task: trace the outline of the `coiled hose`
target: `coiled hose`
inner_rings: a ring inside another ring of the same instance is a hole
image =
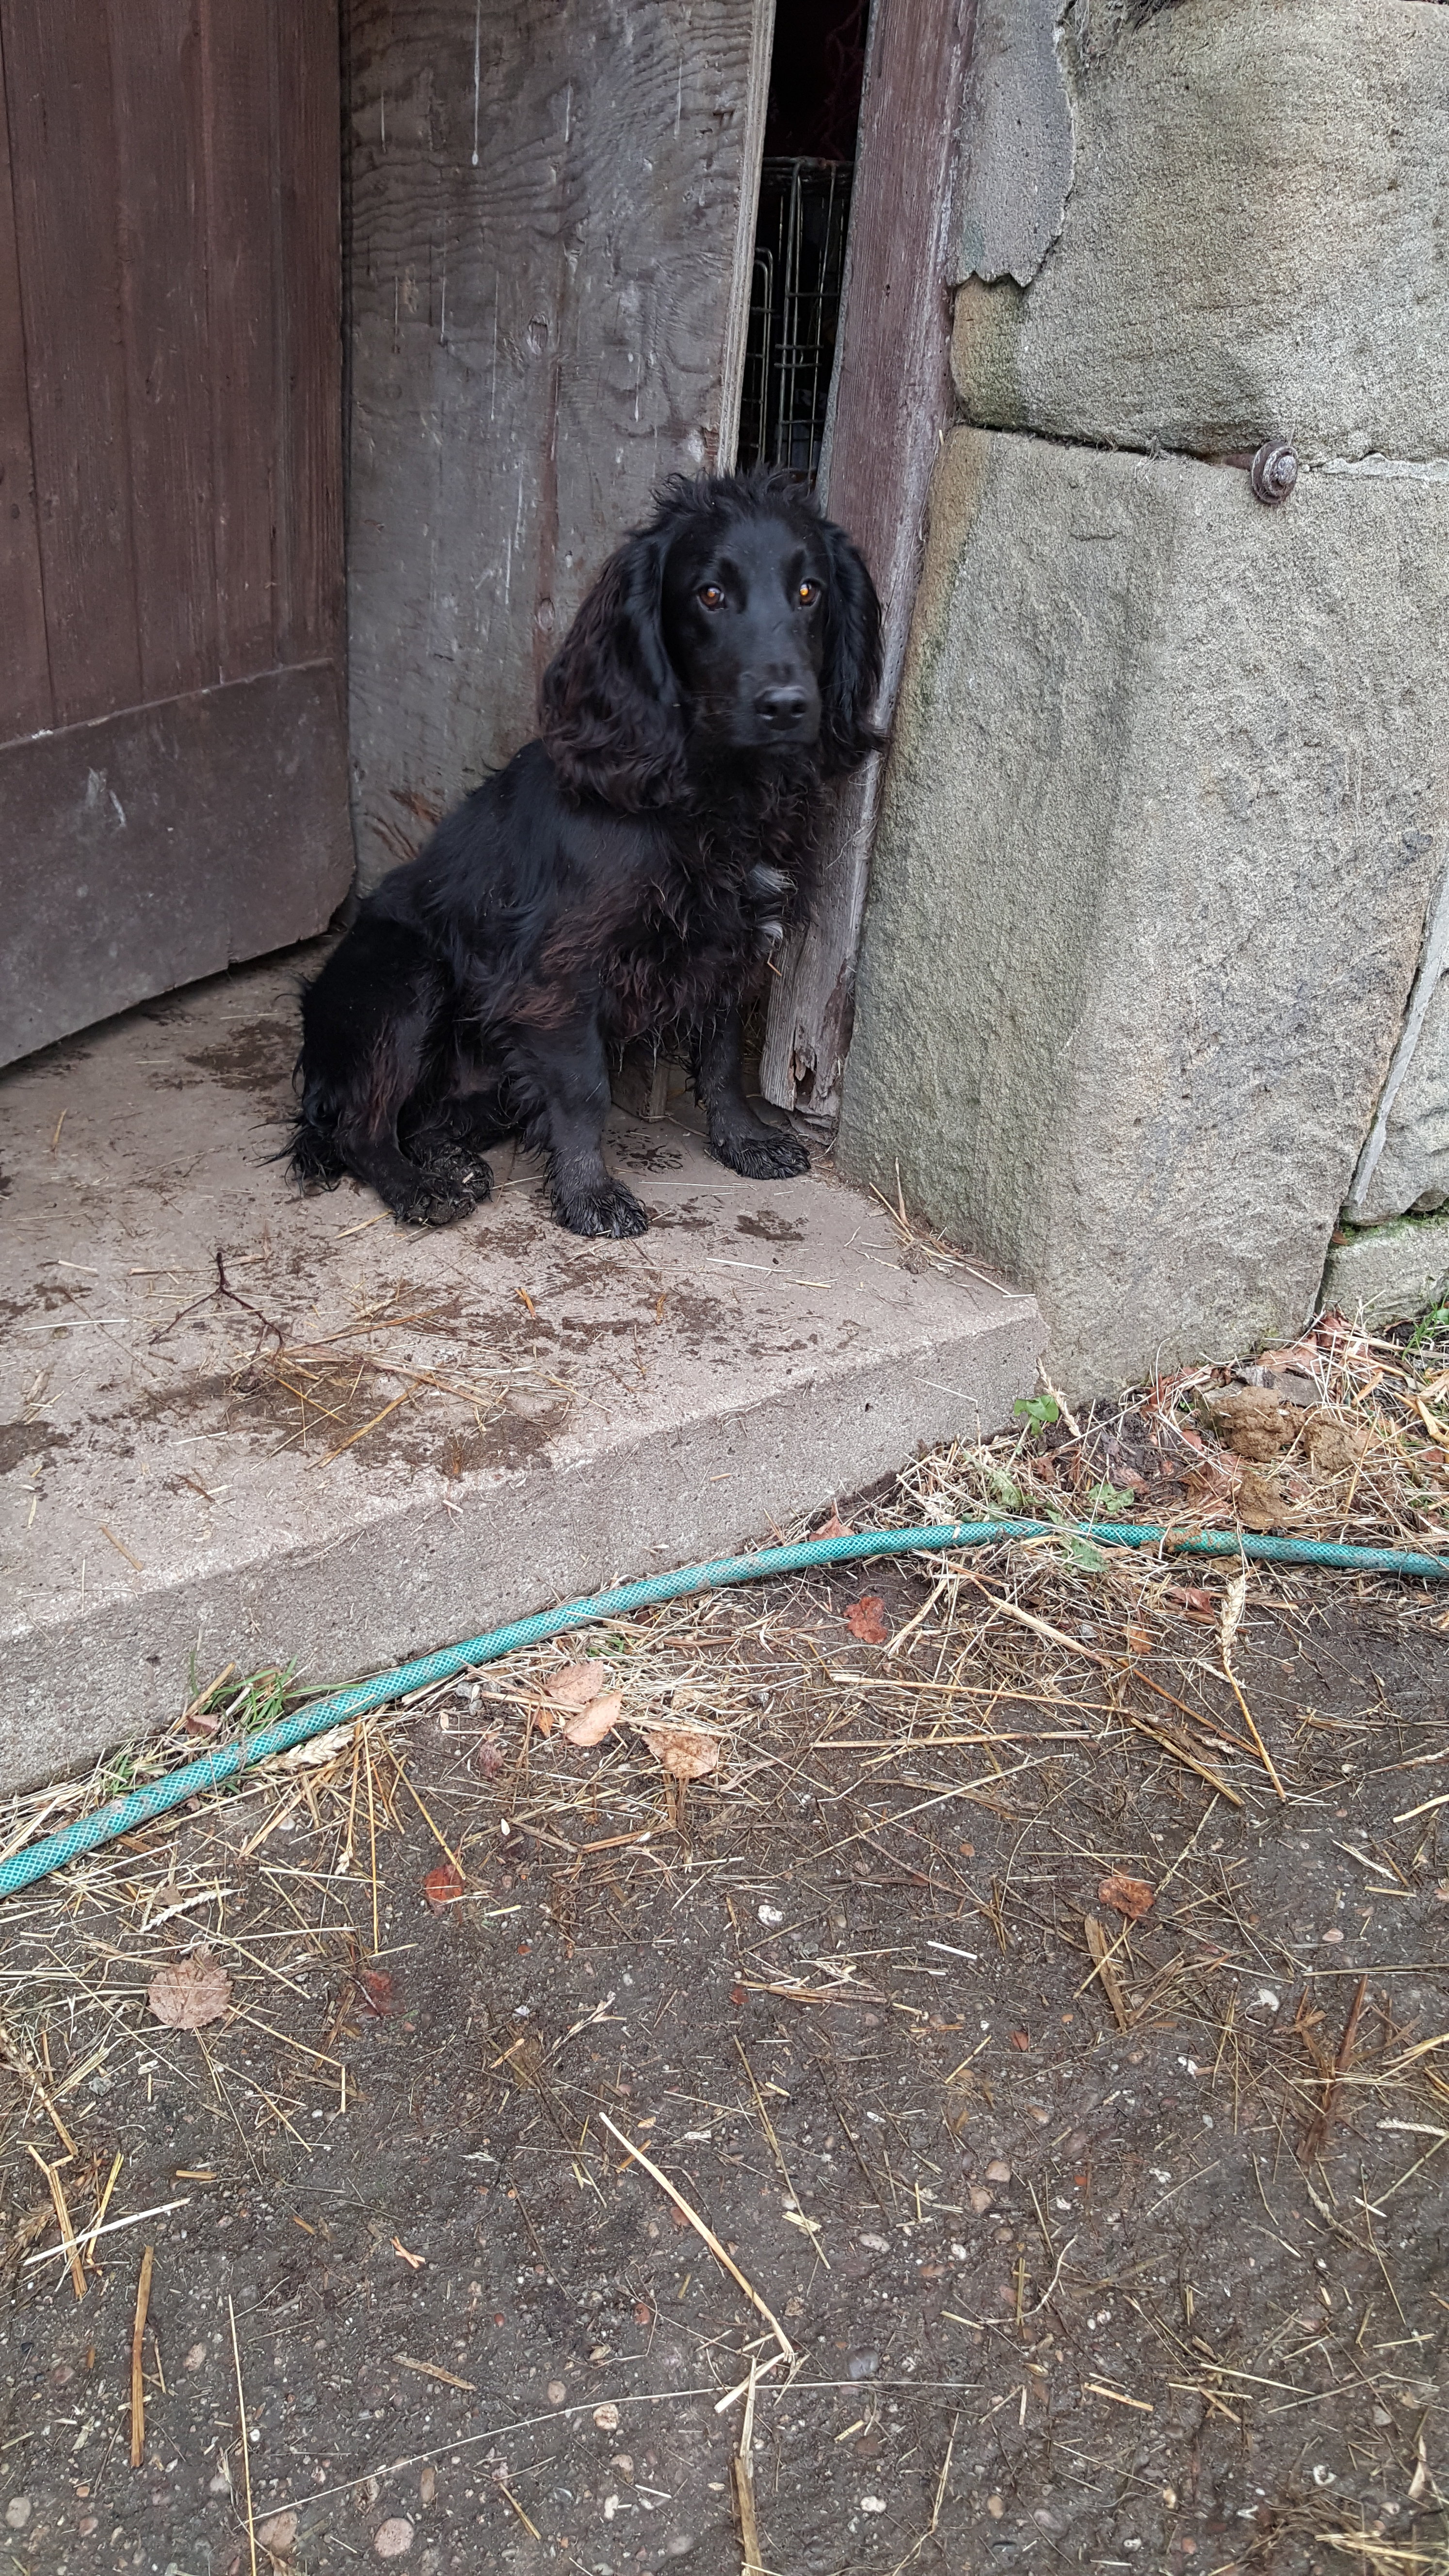
[[[1449,1561],[1418,1552],[1228,1532],[1177,1535],[1158,1525],[1063,1523],[1005,1517],[971,1523],[908,1527],[823,1538],[702,1563],[611,1589],[517,1621],[406,1663],[298,1709],[289,1716],[123,1796],[0,1861],[0,1896],[15,1892],[88,1852],[262,1762],[396,1698],[591,1622],[627,1614],[686,1595],[837,1564],[906,1553],[977,1547],[1038,1538],[1074,1539],[1104,1547],[1163,1547],[1174,1557],[1233,1558],[1431,1581],[1449,1578]]]

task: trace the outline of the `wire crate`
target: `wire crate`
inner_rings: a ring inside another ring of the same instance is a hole
[[[768,159],[763,163],[741,407],[738,459],[743,468],[764,462],[788,469],[813,483],[819,464],[831,383],[844,270],[852,175],[851,162],[804,158]]]

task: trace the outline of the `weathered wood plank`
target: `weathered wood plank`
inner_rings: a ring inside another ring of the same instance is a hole
[[[278,419],[277,658],[283,665],[341,651],[344,606],[342,491],[342,352],[340,198],[339,28],[337,0],[289,0],[277,23],[280,204]]]
[[[106,25],[91,0],[0,0],[0,38],[4,51],[46,622],[55,721],[64,725],[138,700],[141,683],[131,519],[131,469],[116,227],[116,154]]]
[[[277,465],[278,139],[276,0],[202,0],[203,108],[217,606],[220,675],[227,680],[266,670],[275,662]]]
[[[109,40],[116,137],[116,204],[132,484],[132,518],[142,697],[156,700],[217,681],[219,670],[213,531],[214,506],[201,115],[200,0],[108,0],[104,13]]]
[[[597,0],[555,10],[522,0],[349,0],[352,410],[348,621],[361,869],[367,883],[416,847],[430,817],[533,732],[536,681],[594,572],[664,474],[714,460],[725,414],[724,359],[735,310],[741,188],[758,139],[750,98],[763,0],[643,0],[626,11]]]
[[[16,242],[3,51],[0,47],[0,596],[5,606],[0,622],[0,740],[48,727],[54,718],[46,640],[17,246]]]
[[[932,467],[951,413],[949,288],[956,150],[973,14],[971,0],[876,0],[862,107],[836,391],[821,480],[825,504],[861,544],[875,574],[885,609],[885,677],[880,707],[889,717],[897,695],[922,554]],[[821,897],[812,926],[788,949],[775,984],[761,1078],[767,1098],[833,1127],[853,1015],[854,975],[880,784],[880,763],[874,763],[842,795],[827,849]]]
[[[12,1060],[95,1018],[323,929],[351,881],[352,859],[340,677],[333,666],[316,664],[197,694],[0,749],[0,849],[5,859],[5,937],[0,943],[0,1063]]]

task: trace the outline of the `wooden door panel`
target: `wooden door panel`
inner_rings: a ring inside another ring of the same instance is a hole
[[[0,758],[0,846],[7,854],[0,1002],[7,1060],[97,1020],[97,991],[114,992],[113,1009],[218,971],[231,962],[300,940],[325,922],[349,880],[351,861],[340,675],[327,665],[271,674],[12,746]]]
[[[202,42],[198,0],[169,0],[165,8],[136,8],[133,0],[109,0],[106,10],[117,155],[114,224],[118,247],[129,444],[129,495],[142,698],[153,701],[214,684],[219,676],[207,284]]]
[[[4,62],[0,54],[0,601],[0,733],[34,731],[53,722],[53,706],[46,641],[16,235],[15,230]]]
[[[342,394],[339,41],[336,0],[302,6],[287,0],[277,20],[279,171],[278,206],[278,450],[275,651],[279,663],[303,662],[338,652],[345,607],[341,457]],[[316,184],[317,173],[328,174],[326,186]]]
[[[12,173],[54,722],[65,725],[138,703],[143,695],[131,536],[131,470],[116,212],[117,171],[106,17],[93,0],[6,0],[0,11],[12,156]]]
[[[850,529],[872,564],[883,602],[884,671],[878,713],[889,724],[900,682],[922,558],[931,473],[953,411],[949,369],[950,263],[954,241],[953,191],[975,13],[970,0],[912,0],[912,5],[876,5],[871,18],[832,416],[821,480],[824,505]],[[842,1077],[853,1024],[855,970],[883,767],[876,760],[844,787],[822,851],[820,890],[812,921],[789,941],[773,989],[761,1080],[768,1098],[831,1129],[838,1123]]]
[[[278,407],[276,329],[280,306],[273,284],[276,255],[273,84],[275,76],[275,0],[247,0],[247,6],[208,5],[205,15],[209,286],[215,353],[212,382],[217,568],[222,678],[234,678],[266,667],[272,657],[275,620],[273,538],[276,519],[275,458],[270,441],[264,462],[255,451],[256,424],[274,421]],[[263,332],[254,327],[257,315],[266,313],[273,326]]]
[[[0,1061],[181,982],[322,928],[349,885],[352,862],[342,682],[340,84],[337,0],[0,0],[0,577],[7,585],[0,635]]]
[[[732,399],[748,287],[772,0],[573,0],[566,9],[528,0],[349,0],[352,397],[349,550],[352,745],[359,783],[359,867],[366,883],[415,851],[430,819],[534,732],[537,682],[595,572],[669,471],[697,471],[733,445]]]

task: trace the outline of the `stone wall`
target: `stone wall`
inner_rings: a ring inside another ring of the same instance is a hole
[[[984,0],[966,134],[954,358],[962,421],[943,453],[867,913],[839,1153],[847,1171],[904,1195],[931,1225],[1001,1263],[1037,1292],[1050,1323],[1052,1373],[1075,1394],[1293,1330],[1314,1307],[1344,1203],[1361,1222],[1449,1195],[1449,908],[1437,905],[1449,852],[1449,127],[1449,11],[1405,0],[1196,0],[1158,10]],[[1299,454],[1298,487],[1277,510],[1254,499],[1244,464],[1261,442],[1282,438]]]

